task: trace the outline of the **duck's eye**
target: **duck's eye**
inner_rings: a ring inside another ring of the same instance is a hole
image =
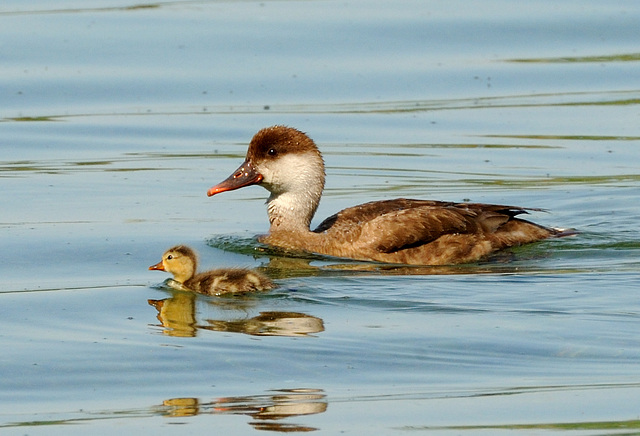
[[[277,153],[276,149],[274,148],[270,148],[267,153],[271,156],[275,156]]]
[[[173,259],[173,256],[172,255],[168,255],[167,258],[167,260],[169,260]]]

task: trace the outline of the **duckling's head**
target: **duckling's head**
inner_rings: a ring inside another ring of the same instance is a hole
[[[197,268],[197,255],[191,248],[183,245],[179,245],[169,249],[164,253],[160,262],[149,267],[149,270],[157,270],[166,271],[172,274],[177,282],[183,283],[191,278],[195,275]]]

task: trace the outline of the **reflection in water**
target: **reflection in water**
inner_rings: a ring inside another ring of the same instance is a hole
[[[148,299],[148,303],[156,308],[158,312],[157,317],[161,324],[164,328],[163,332],[169,336],[182,337],[192,337],[196,336],[195,298],[195,294],[186,292],[177,292],[170,298],[159,300]]]
[[[513,263],[520,259],[548,257],[548,252],[516,255],[510,249],[495,253],[482,262],[468,264],[435,266],[423,266],[384,264],[373,262],[350,262],[343,259],[334,259],[331,263],[327,259],[315,266],[312,259],[274,257],[270,259],[265,268],[269,270],[269,275],[281,279],[297,277],[328,276],[334,276],[344,275],[349,277],[362,276],[445,275],[511,274],[520,273],[525,269],[529,272],[535,272],[535,266]]]
[[[169,336],[184,337],[194,337],[196,333],[195,302],[195,294],[184,292],[176,292],[173,297],[161,300],[155,300],[149,299],[148,303],[156,308],[158,312],[157,317],[161,324],[165,328],[163,332]]]
[[[299,416],[322,413],[327,410],[327,403],[324,392],[318,389],[285,389],[276,391],[272,394],[251,396],[233,397],[225,397],[209,402],[202,402],[197,398],[174,398],[163,401],[163,415],[169,417],[179,417],[194,416],[202,414],[222,414],[245,415],[249,416],[255,420],[249,423],[254,429],[285,432],[315,431],[317,428],[290,423],[274,422],[283,419]]]
[[[171,298],[160,300],[147,300],[158,311],[157,318],[164,328],[163,333],[174,337],[196,337],[198,330],[206,330],[241,333],[259,336],[306,336],[324,331],[324,325],[322,319],[310,315],[294,312],[266,311],[255,317],[231,320],[217,320],[207,319],[205,324],[198,324],[196,317],[196,295],[188,292],[175,292]]]
[[[319,318],[301,313],[289,312],[269,311],[271,312],[262,312],[257,316],[249,319],[232,321],[208,320],[209,326],[202,326],[203,329],[218,331],[242,333],[259,336],[305,336],[324,331],[323,321]]]
[[[183,397],[164,400],[161,405],[140,408],[61,411],[57,409],[43,412],[41,419],[34,419],[28,414],[29,421],[0,421],[0,430],[18,428],[25,430],[43,426],[53,432],[57,429],[68,429],[70,424],[81,424],[85,426],[101,421],[126,426],[129,422],[140,423],[142,419],[158,416],[169,418],[186,418],[202,415],[245,415],[254,419],[248,423],[256,429],[285,432],[320,430],[313,427],[281,421],[303,416],[324,413],[328,407],[328,400],[322,389],[280,389],[267,394],[251,396],[225,397],[206,402],[194,397]],[[544,399],[555,398],[552,394],[567,395],[570,399],[581,398],[587,393],[587,400],[603,395],[607,398],[623,398],[627,390],[638,391],[639,383],[604,384],[587,384],[516,387],[507,387],[499,389],[444,390],[389,393],[378,395],[350,396],[348,401],[353,404],[359,404],[371,413],[388,413],[396,408],[404,408],[407,401],[414,406],[421,404],[426,411],[431,405],[431,401],[453,402],[452,408],[473,407],[476,400],[481,402],[486,408],[488,399],[513,396],[524,397],[524,404],[539,405]],[[428,433],[465,434],[471,432],[486,434],[493,434],[507,430],[541,434],[553,431],[571,434],[633,434],[640,434],[640,420],[634,415],[613,420],[578,419],[561,421],[519,421],[507,418],[509,422],[505,423],[504,413],[499,411],[478,423],[454,413],[457,424],[446,425],[430,424],[426,417],[424,425],[402,425],[402,421],[392,428],[401,433],[417,434]],[[345,400],[331,400],[339,405]]]

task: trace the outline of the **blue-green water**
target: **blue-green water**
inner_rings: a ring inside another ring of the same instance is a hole
[[[639,5],[632,2],[490,2],[179,1],[144,4],[126,1],[8,1],[0,4],[0,241],[3,255],[0,264],[0,428],[4,434],[198,434],[215,431],[225,434],[315,430],[323,434],[495,434],[501,430],[526,434],[637,434],[640,430],[640,233],[638,229],[640,180],[640,52],[638,48]],[[271,124],[287,124],[308,132],[319,144],[327,164],[327,188],[314,223],[345,207],[370,200],[402,197],[498,203],[548,209],[530,218],[544,225],[576,228],[578,236],[521,247],[477,264],[446,268],[395,268],[322,258],[288,258],[256,244],[254,235],[266,232],[265,189],[254,187],[206,198],[206,190],[240,165],[252,134]],[[171,244],[186,243],[198,249],[204,266],[258,266],[281,285],[274,292],[241,298],[211,298],[170,291],[161,285],[167,275],[147,270]]]

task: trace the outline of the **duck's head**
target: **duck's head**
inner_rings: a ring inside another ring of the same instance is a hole
[[[268,200],[270,221],[272,225],[280,226],[289,221],[308,226],[319,202],[324,186],[325,176],[324,163],[320,153],[313,140],[304,133],[296,129],[284,126],[272,126],[261,130],[252,137],[244,163],[226,179],[208,190],[208,197],[223,192],[233,190],[246,186],[259,184],[272,193]],[[286,215],[298,217],[291,220],[282,217]]]
[[[194,276],[197,268],[197,257],[194,251],[190,248],[184,245],[180,245],[171,248],[164,253],[160,262],[149,267],[149,270],[159,270],[168,272],[172,274],[177,282],[183,283]]]

